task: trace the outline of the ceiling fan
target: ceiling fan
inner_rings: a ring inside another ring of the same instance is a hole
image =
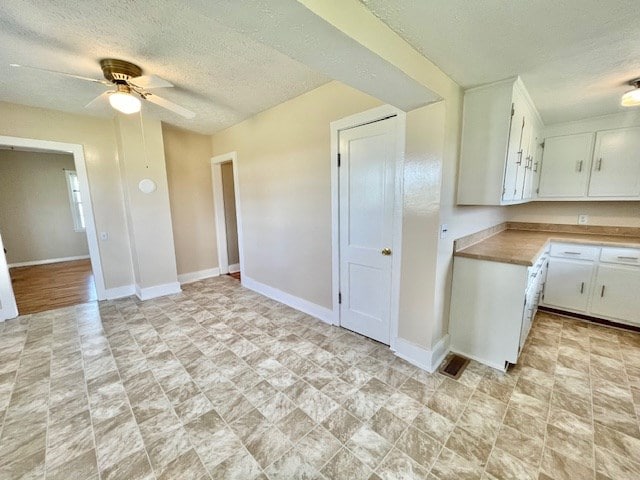
[[[35,67],[11,64],[12,67],[27,68],[65,76],[81,80],[102,84],[110,87],[110,90],[103,93],[87,104],[85,108],[106,100],[107,99],[112,107],[121,113],[130,114],[139,112],[141,108],[141,98],[188,119],[195,118],[195,113],[163,98],[148,90],[160,88],[174,87],[171,83],[155,75],[143,75],[142,68],[132,63],[117,59],[104,59],[99,61],[105,79],[96,79]]]

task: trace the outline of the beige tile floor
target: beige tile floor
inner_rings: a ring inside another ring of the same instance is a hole
[[[240,287],[237,281],[226,277],[188,285],[180,295],[143,302],[131,298],[112,302],[93,303],[18,318],[0,325],[0,478],[95,479],[242,479],[535,479],[640,479],[640,336],[540,313],[537,318],[521,362],[506,375],[472,362],[458,382],[420,370],[393,356],[386,347],[344,330],[330,326]]]

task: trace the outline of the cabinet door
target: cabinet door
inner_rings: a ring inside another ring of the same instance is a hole
[[[591,163],[594,134],[590,133],[545,138],[540,182],[538,196],[544,198],[582,197],[586,195],[589,178],[589,170]]]
[[[590,312],[595,316],[601,315],[607,317],[640,324],[640,287],[640,268],[631,266],[613,265],[600,265],[597,273]]]
[[[519,158],[517,165],[515,183],[514,199],[519,200],[525,198],[525,188],[526,178],[528,171],[530,155],[530,149],[532,133],[532,120],[528,111],[527,111],[523,120],[523,125],[520,143]]]
[[[524,161],[521,144],[525,123],[526,104],[519,97],[514,91],[513,114],[511,120],[511,124],[505,165],[502,201],[509,202],[519,200],[516,184],[520,167]]]
[[[540,134],[538,126],[534,124],[531,133],[531,138],[528,150],[528,162],[525,175],[525,180],[523,196],[524,199],[530,199],[535,198],[539,180],[541,152],[540,142],[541,144]]]
[[[549,262],[546,280],[544,303],[550,306],[586,312],[591,284],[594,264],[592,262],[559,258],[551,258]]]
[[[623,129],[596,132],[596,144],[588,195],[592,197],[627,197],[640,195],[640,128],[627,128]]]

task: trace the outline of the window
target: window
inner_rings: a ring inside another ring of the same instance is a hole
[[[74,230],[77,232],[81,232],[85,231],[85,221],[83,208],[78,179],[76,171],[69,170],[65,170],[72,217],[74,224]]]

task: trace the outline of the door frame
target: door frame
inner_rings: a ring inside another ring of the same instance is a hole
[[[12,147],[28,151],[35,151],[73,154],[75,168],[77,173],[80,190],[83,202],[87,207],[85,211],[85,230],[98,301],[106,299],[105,282],[102,267],[97,233],[89,183],[83,146],[79,144],[75,144],[52,141],[0,135],[0,145]],[[15,299],[11,285],[9,294]],[[4,250],[0,254],[4,256]]]
[[[398,333],[400,282],[401,274],[403,202],[403,189],[406,124],[406,112],[390,105],[383,105],[378,107],[337,120],[330,123],[331,147],[331,205],[332,227],[332,288],[333,324],[337,326],[341,325],[340,318],[340,306],[338,298],[340,290],[340,239],[339,222],[340,218],[339,199],[339,171],[337,161],[339,150],[339,135],[340,131],[383,120],[392,116],[397,116],[396,144],[395,187],[394,192],[392,256],[391,279],[390,326],[390,348],[395,349]]]
[[[240,202],[239,177],[237,166],[237,153],[234,151],[212,157],[210,160],[212,175],[212,187],[214,207],[214,218],[216,229],[216,234],[219,270],[220,274],[235,273],[230,271],[229,266],[227,247],[227,233],[225,217],[223,188],[222,177],[222,164],[232,162],[234,185],[234,194],[236,210],[237,230],[239,258],[241,278],[241,283],[245,277],[242,220]]]

